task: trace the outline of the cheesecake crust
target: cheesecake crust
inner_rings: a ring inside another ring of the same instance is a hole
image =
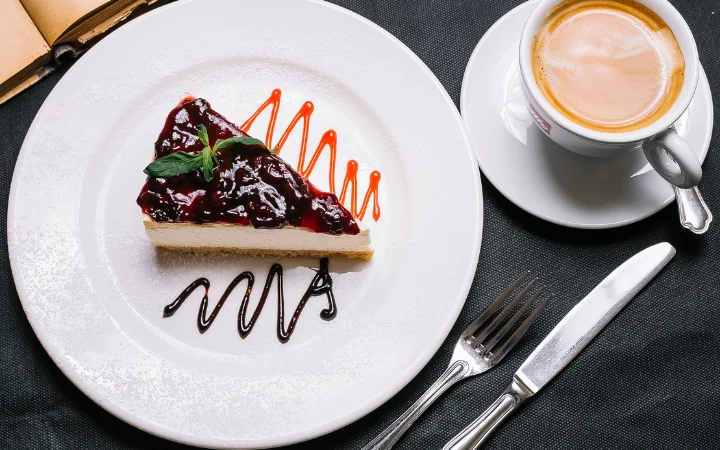
[[[372,249],[368,251],[342,251],[288,250],[264,249],[220,247],[195,247],[173,246],[161,245],[155,244],[156,247],[164,250],[203,254],[222,253],[229,253],[243,255],[253,257],[271,257],[280,258],[303,257],[313,257],[320,258],[333,256],[337,256],[368,261],[372,259],[374,252]]]

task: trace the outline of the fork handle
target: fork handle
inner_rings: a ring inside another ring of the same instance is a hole
[[[392,448],[402,436],[427,408],[449,388],[462,379],[469,375],[469,366],[467,362],[463,361],[456,361],[451,363],[444,373],[437,380],[415,403],[374,439],[361,449],[364,450],[388,450]]]
[[[524,389],[515,380],[511,384],[491,406],[482,414],[446,444],[442,450],[476,450],[485,442],[492,432],[518,408],[530,395],[528,391]]]

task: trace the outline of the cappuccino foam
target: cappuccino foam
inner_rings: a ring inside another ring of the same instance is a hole
[[[544,25],[536,35],[532,53],[532,68],[537,85],[551,104],[571,120],[590,129],[608,132],[623,132],[645,127],[663,116],[678,97],[683,85],[685,64],[681,50],[671,30],[660,17],[643,5],[633,1],[611,0],[570,0],[562,3],[551,12]]]

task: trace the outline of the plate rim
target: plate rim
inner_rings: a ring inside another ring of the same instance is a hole
[[[473,144],[473,149],[479,166],[483,174],[498,191],[508,200],[516,206],[535,217],[553,224],[575,229],[594,230],[613,229],[639,222],[659,212],[675,200],[675,196],[671,195],[655,208],[651,208],[646,212],[621,221],[601,223],[585,223],[562,220],[539,211],[533,208],[525,202],[512,195],[486,171],[479,153]],[[460,111],[464,122],[470,88],[469,75],[472,64],[479,56],[481,46],[488,40],[490,35],[514,14],[520,13],[521,8],[534,8],[540,0],[528,0],[518,5],[503,15],[485,32],[476,45],[466,65],[461,86],[460,101]],[[713,125],[714,115],[712,96],[709,96],[709,112],[708,125],[705,134],[711,137]],[[709,87],[709,83],[702,64],[700,64],[700,74],[698,84],[698,91],[702,87]],[[702,165],[710,148],[706,148],[701,158]],[[465,123],[469,134],[469,127],[466,121]]]
[[[79,373],[72,369],[67,362],[66,353],[56,346],[38,318],[28,312],[27,306],[31,300],[21,277],[18,259],[22,251],[12,232],[17,226],[14,214],[18,197],[18,173],[28,152],[28,138],[34,134],[42,121],[55,95],[55,90],[61,87],[84,66],[82,58],[70,67],[43,102],[25,136],[14,167],[8,200],[7,226],[6,231],[10,264],[14,282],[21,304],[30,325],[45,351],[67,379],[96,404],[122,421],[151,434],[171,441],[210,448],[226,448],[240,442],[232,440],[206,439],[185,434],[125,411],[120,405],[105,399],[101,393],[94,390]],[[472,177],[476,207],[474,217],[477,227],[473,237],[471,259],[474,263],[465,272],[459,296],[464,299],[449,310],[442,328],[447,332],[438,333],[434,339],[396,379],[395,383],[368,400],[320,427],[310,428],[289,438],[250,444],[250,448],[259,445],[271,447],[294,444],[319,437],[340,429],[372,412],[397,394],[426,366],[449,335],[465,304],[474,279],[481,248],[484,226],[483,192],[479,171],[475,170]],[[348,9],[320,0],[304,0],[304,2],[318,5],[349,16],[383,35],[392,44],[408,55],[423,73],[436,87],[453,114],[471,160],[478,163],[466,125],[450,95],[427,65],[405,44],[385,29],[366,18]],[[172,8],[182,8],[186,5],[201,0],[188,0],[165,5],[121,26],[128,33],[139,24]],[[88,53],[97,53],[103,51],[107,41],[120,38],[109,36],[90,49]],[[242,442],[243,447],[249,446],[247,442]]]

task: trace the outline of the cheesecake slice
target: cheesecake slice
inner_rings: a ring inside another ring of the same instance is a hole
[[[142,210],[145,229],[154,246],[172,249],[208,252],[225,251],[257,256],[305,256],[322,257],[338,255],[369,260],[373,254],[369,230],[342,205],[334,194],[322,192],[258,140],[253,139],[211,108],[208,101],[188,96],[171,111],[155,144],[155,160],[144,170],[149,176],[136,201]]]

